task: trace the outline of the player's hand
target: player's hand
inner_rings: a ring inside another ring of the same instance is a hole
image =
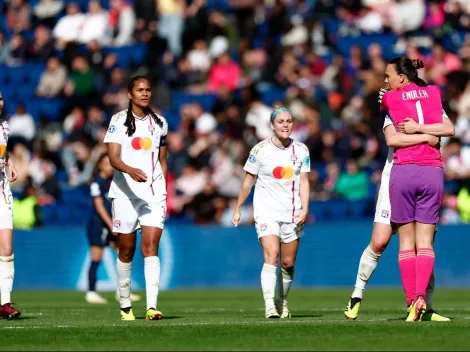
[[[440,138],[432,135],[427,135],[428,145],[433,146],[431,147],[436,147],[440,142]]]
[[[384,87],[379,90],[379,95],[378,100],[379,104],[382,104],[382,101],[384,94],[390,90],[390,88]]]
[[[300,213],[296,215],[294,219],[294,223],[298,226],[302,226],[306,222],[308,215],[308,211],[304,210],[303,210],[299,212]]]
[[[12,182],[16,181],[17,177],[18,179],[18,174],[16,169],[12,162],[11,164],[10,162],[8,169],[9,171],[9,181]]]
[[[241,214],[239,209],[236,209],[234,212],[232,219],[232,222],[235,227],[236,227],[240,224],[241,218]]]
[[[146,182],[147,180],[147,176],[144,171],[140,170],[142,169],[132,168],[128,173],[134,181],[139,182]]]
[[[398,124],[398,128],[399,132],[408,134],[412,134],[419,133],[419,125],[414,119],[410,118],[405,118],[404,122]]]

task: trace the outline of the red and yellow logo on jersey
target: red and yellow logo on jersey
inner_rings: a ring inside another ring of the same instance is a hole
[[[0,147],[0,158],[4,158],[6,155],[7,148],[6,145],[1,144]]]
[[[133,149],[137,150],[141,150],[141,149],[145,150],[149,150],[152,146],[152,140],[148,137],[135,137],[134,139],[133,137],[131,144],[133,148]]]
[[[272,173],[274,178],[279,179],[285,179],[287,180],[292,178],[294,174],[294,170],[290,167],[289,166],[283,167],[279,166],[275,168],[274,168]]]

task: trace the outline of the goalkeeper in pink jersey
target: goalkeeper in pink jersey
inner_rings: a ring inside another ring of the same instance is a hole
[[[433,239],[441,205],[444,177],[442,160],[439,148],[431,145],[425,140],[419,145],[399,146],[394,144],[394,133],[389,131],[386,135],[387,144],[394,149],[394,163],[391,171],[390,184],[391,221],[398,225],[399,239],[399,266],[407,302],[411,307],[406,321],[419,321],[426,310],[426,291],[434,266]],[[383,95],[382,108],[391,119],[396,126],[412,119],[419,125],[442,123],[442,105],[439,87],[426,84],[418,75],[417,70],[424,67],[422,60],[414,60],[404,57],[399,57],[390,61],[386,68],[385,79],[391,90]]]

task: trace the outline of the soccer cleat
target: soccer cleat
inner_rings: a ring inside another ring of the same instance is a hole
[[[86,302],[93,304],[106,304],[107,302],[107,300],[94,291],[88,291],[86,294],[85,298]]]
[[[288,309],[287,300],[277,300],[275,301],[276,309],[277,311],[280,316],[281,319],[287,318],[291,318],[291,315]]]
[[[131,321],[135,320],[135,317],[131,308],[129,308],[128,312],[122,309],[120,310],[121,316],[121,320],[124,321]]]
[[[133,293],[132,294],[131,292],[130,297],[131,302],[137,302],[141,300],[141,296]],[[115,298],[119,303],[120,299],[120,295],[118,290],[115,294]]]
[[[159,311],[156,310],[152,308],[151,308],[147,310],[146,315],[146,320],[159,320],[163,319],[163,314]]]
[[[270,307],[272,308],[266,308],[265,315],[266,318],[269,319],[279,319],[280,317],[279,313],[278,312],[275,307]]]
[[[345,310],[344,309],[344,314],[347,319],[351,319],[354,320],[358,317],[362,299],[357,297],[352,297],[348,303],[348,304]]]
[[[14,308],[13,308],[12,304],[16,304],[14,303],[7,303],[1,306],[0,307],[0,318],[11,319],[20,317],[21,313],[21,312]]]
[[[410,308],[410,311],[407,318],[406,319],[407,322],[410,322],[419,321],[426,310],[426,304],[424,299],[421,295],[415,302],[413,302]]]
[[[433,309],[428,309],[421,317],[421,321],[427,321],[442,322],[446,322],[450,321],[450,319],[446,317],[444,317],[435,312]]]

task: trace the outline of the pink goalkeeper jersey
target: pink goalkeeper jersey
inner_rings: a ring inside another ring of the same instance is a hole
[[[405,118],[413,118],[418,124],[426,124],[443,123],[442,113],[443,109],[441,99],[441,94],[440,89],[436,86],[431,85],[424,87],[420,87],[415,84],[410,84],[398,90],[388,92],[384,94],[381,108],[391,118],[396,128],[399,123],[404,122]],[[400,148],[395,148],[394,155],[394,164],[412,164],[443,167],[440,150],[427,144],[420,144],[412,146]]]

